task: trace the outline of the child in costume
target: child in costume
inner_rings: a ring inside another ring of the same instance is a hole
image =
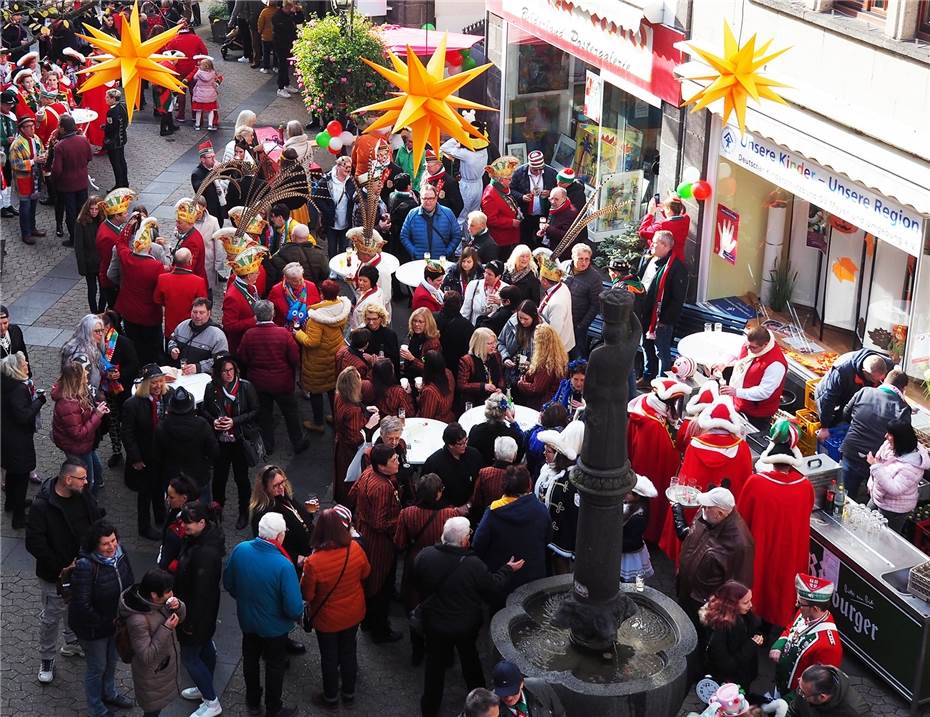
[[[218,116],[218,88],[223,80],[223,76],[217,73],[214,68],[213,59],[208,56],[197,55],[194,59],[199,61],[199,68],[188,76],[187,80],[192,89],[192,98],[191,107],[194,114],[194,129],[198,131],[201,129],[201,116],[206,112],[207,130],[215,132],[218,128],[214,118]]]

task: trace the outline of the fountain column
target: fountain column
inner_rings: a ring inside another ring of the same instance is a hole
[[[591,651],[604,652],[613,650],[619,625],[636,611],[634,603],[620,589],[620,558],[622,550],[623,498],[637,482],[627,457],[627,425],[628,377],[641,336],[640,322],[633,311],[633,298],[627,291],[607,290],[601,294],[604,342],[590,354],[584,390],[586,427],[580,460],[571,473],[571,479],[580,492],[580,508],[578,520],[572,596],[563,602],[556,618],[556,624],[570,629],[572,642]]]

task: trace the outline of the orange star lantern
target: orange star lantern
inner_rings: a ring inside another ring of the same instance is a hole
[[[387,54],[395,70],[383,67],[363,58],[364,62],[399,89],[394,98],[357,109],[355,112],[384,111],[383,115],[368,126],[365,132],[370,133],[389,126],[395,133],[406,127],[411,129],[413,144],[413,166],[419,166],[427,143],[438,151],[441,131],[453,137],[466,147],[478,150],[485,138],[455,110],[464,109],[494,110],[490,107],[451,95],[490,67],[490,63],[443,78],[446,61],[446,36],[445,34],[425,67],[408,44],[406,64],[390,50]]]
[[[758,103],[763,97],[786,105],[785,100],[771,88],[789,86],[782,83],[762,76],[757,70],[789,49],[785,48],[766,55],[772,39],[756,48],[756,34],[740,47],[729,25],[724,20],[724,51],[721,57],[687,42],[688,46],[714,70],[714,74],[701,74],[687,78],[694,80],[714,80],[710,84],[683,102],[683,106],[694,104],[690,112],[695,112],[720,99],[724,100],[723,123],[726,124],[732,112],[735,111],[740,131],[744,133],[747,97],[751,97]]]
[[[155,54],[179,32],[181,26],[176,26],[142,43],[137,1],[133,6],[129,21],[121,24],[119,41],[90,25],[83,25],[92,36],[78,35],[104,54],[96,57],[102,60],[97,65],[82,70],[78,73],[92,75],[82,86],[82,91],[95,88],[113,81],[120,81],[125,93],[129,121],[139,101],[142,81],[146,80],[175,92],[183,91],[184,86],[177,78],[177,73],[160,64],[159,61],[175,59],[173,57]]]

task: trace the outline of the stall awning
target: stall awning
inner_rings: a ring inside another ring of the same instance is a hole
[[[628,30],[638,31],[640,24],[643,19],[643,10],[640,4],[624,2],[620,0],[563,0],[564,4],[571,6],[589,14],[613,23],[618,26]]]
[[[409,45],[417,55],[431,55],[445,34],[447,37],[447,51],[460,50],[472,47],[476,43],[483,40],[482,36],[451,32],[447,33],[440,31],[396,26],[392,25],[385,25],[375,28],[379,33],[387,49],[395,53],[404,53]]]

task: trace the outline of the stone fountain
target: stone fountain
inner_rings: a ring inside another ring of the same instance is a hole
[[[601,294],[604,343],[590,354],[584,391],[586,429],[580,460],[570,475],[581,496],[577,531],[575,574],[547,578],[524,585],[509,596],[506,607],[494,616],[491,627],[492,640],[503,657],[516,663],[525,675],[544,679],[557,690],[569,715],[600,715],[614,717],[662,717],[675,714],[683,702],[687,686],[687,658],[697,645],[696,631],[682,609],[671,599],[650,587],[638,592],[633,585],[619,583],[622,548],[623,497],[632,490],[636,480],[627,458],[627,380],[642,330],[632,308],[632,296],[625,291],[609,290]]]

